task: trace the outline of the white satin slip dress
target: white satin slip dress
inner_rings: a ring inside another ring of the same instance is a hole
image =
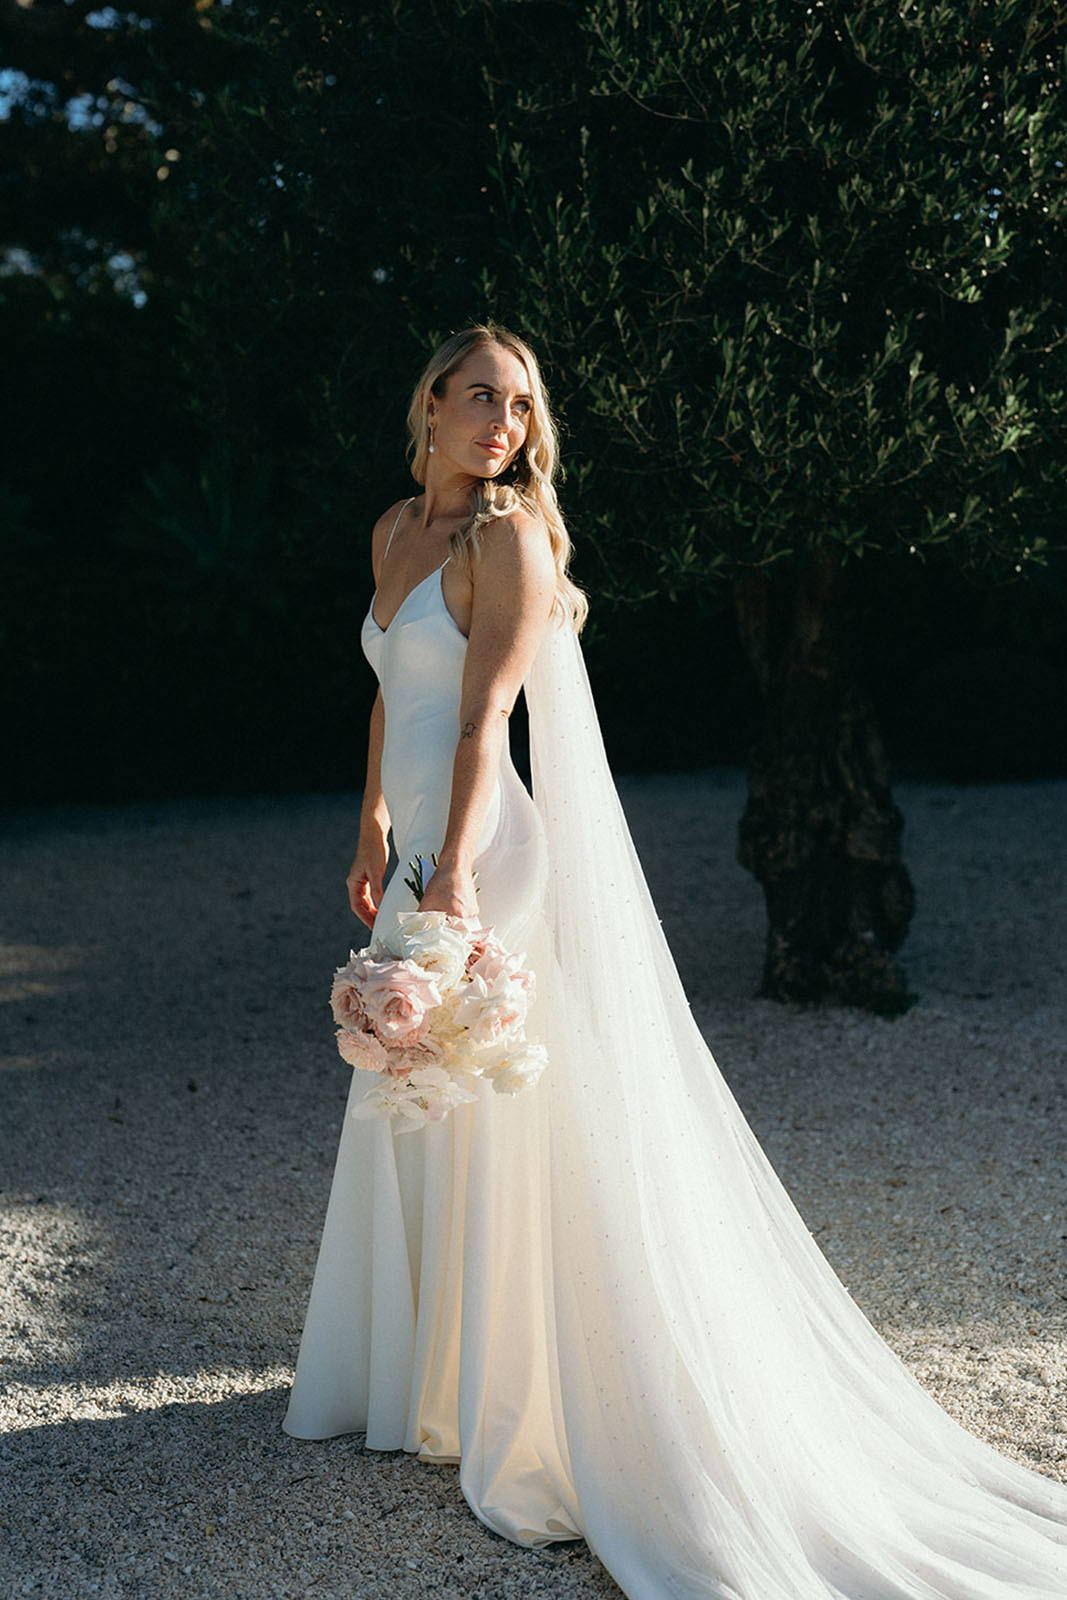
[[[481,1082],[477,1100],[416,1131],[395,1135],[389,1119],[355,1119],[346,1113],[284,1430],[302,1439],[365,1431],[369,1449],[410,1451],[425,1459],[459,1462],[462,1491],[480,1521],[518,1543],[533,1545],[582,1536],[566,1453],[555,1376],[547,1182],[547,1127],[541,1085],[505,1097]],[[380,682],[386,715],[380,777],[399,861],[382,895],[374,932],[381,935],[418,902],[404,883],[409,859],[439,850],[448,818],[466,640],[445,604],[440,580],[447,560],[411,590],[384,631],[373,619],[373,600],[362,625],[361,645]],[[543,828],[505,740],[496,781],[475,851],[479,913],[508,947],[525,951],[535,973],[545,866]],[[371,1073],[355,1070],[347,1109],[375,1083]],[[539,995],[528,1018],[531,1037],[537,1037]]]

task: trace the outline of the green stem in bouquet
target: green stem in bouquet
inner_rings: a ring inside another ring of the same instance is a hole
[[[422,872],[422,857],[416,856],[413,860],[409,860],[408,865],[413,874],[412,878],[406,878],[402,880],[420,902],[425,890]],[[478,872],[474,871],[471,876],[476,896],[478,892]],[[431,859],[435,868],[438,864],[438,856],[436,852],[431,852]]]

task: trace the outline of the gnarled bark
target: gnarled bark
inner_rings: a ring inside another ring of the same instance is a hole
[[[890,1015],[901,1012],[915,1001],[891,955],[903,943],[914,909],[914,889],[899,850],[904,818],[891,797],[888,765],[871,704],[860,683],[856,667],[854,618],[845,571],[829,552],[813,549],[745,575],[734,586],[735,609],[741,636],[758,686],[763,721],[751,745],[748,800],[739,827],[738,859],[764,886],[769,924],[760,996],[782,1000],[838,1002]]]

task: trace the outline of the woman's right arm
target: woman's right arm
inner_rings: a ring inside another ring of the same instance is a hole
[[[352,912],[371,929],[382,897],[382,884],[388,860],[388,837],[390,819],[381,788],[381,761],[384,739],[384,706],[380,685],[370,715],[367,763],[357,849],[346,881]],[[377,592],[380,560],[378,553],[384,544],[399,507],[395,505],[376,522],[371,539],[371,558],[373,581]]]
[[[384,733],[384,707],[380,686],[370,716],[366,779],[363,793],[357,849],[346,881],[352,911],[371,929],[382,897],[382,882],[388,859],[388,836],[390,817],[382,794],[380,772]]]

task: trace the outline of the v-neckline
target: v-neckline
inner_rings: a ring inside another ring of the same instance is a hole
[[[389,624],[383,627],[378,623],[373,613],[374,603],[378,596],[378,590],[376,586],[373,594],[368,612],[368,618],[379,634],[383,636],[387,635],[410,600],[429,580],[439,574],[450,559],[449,555],[438,567],[430,572],[411,589],[401,602]]]

